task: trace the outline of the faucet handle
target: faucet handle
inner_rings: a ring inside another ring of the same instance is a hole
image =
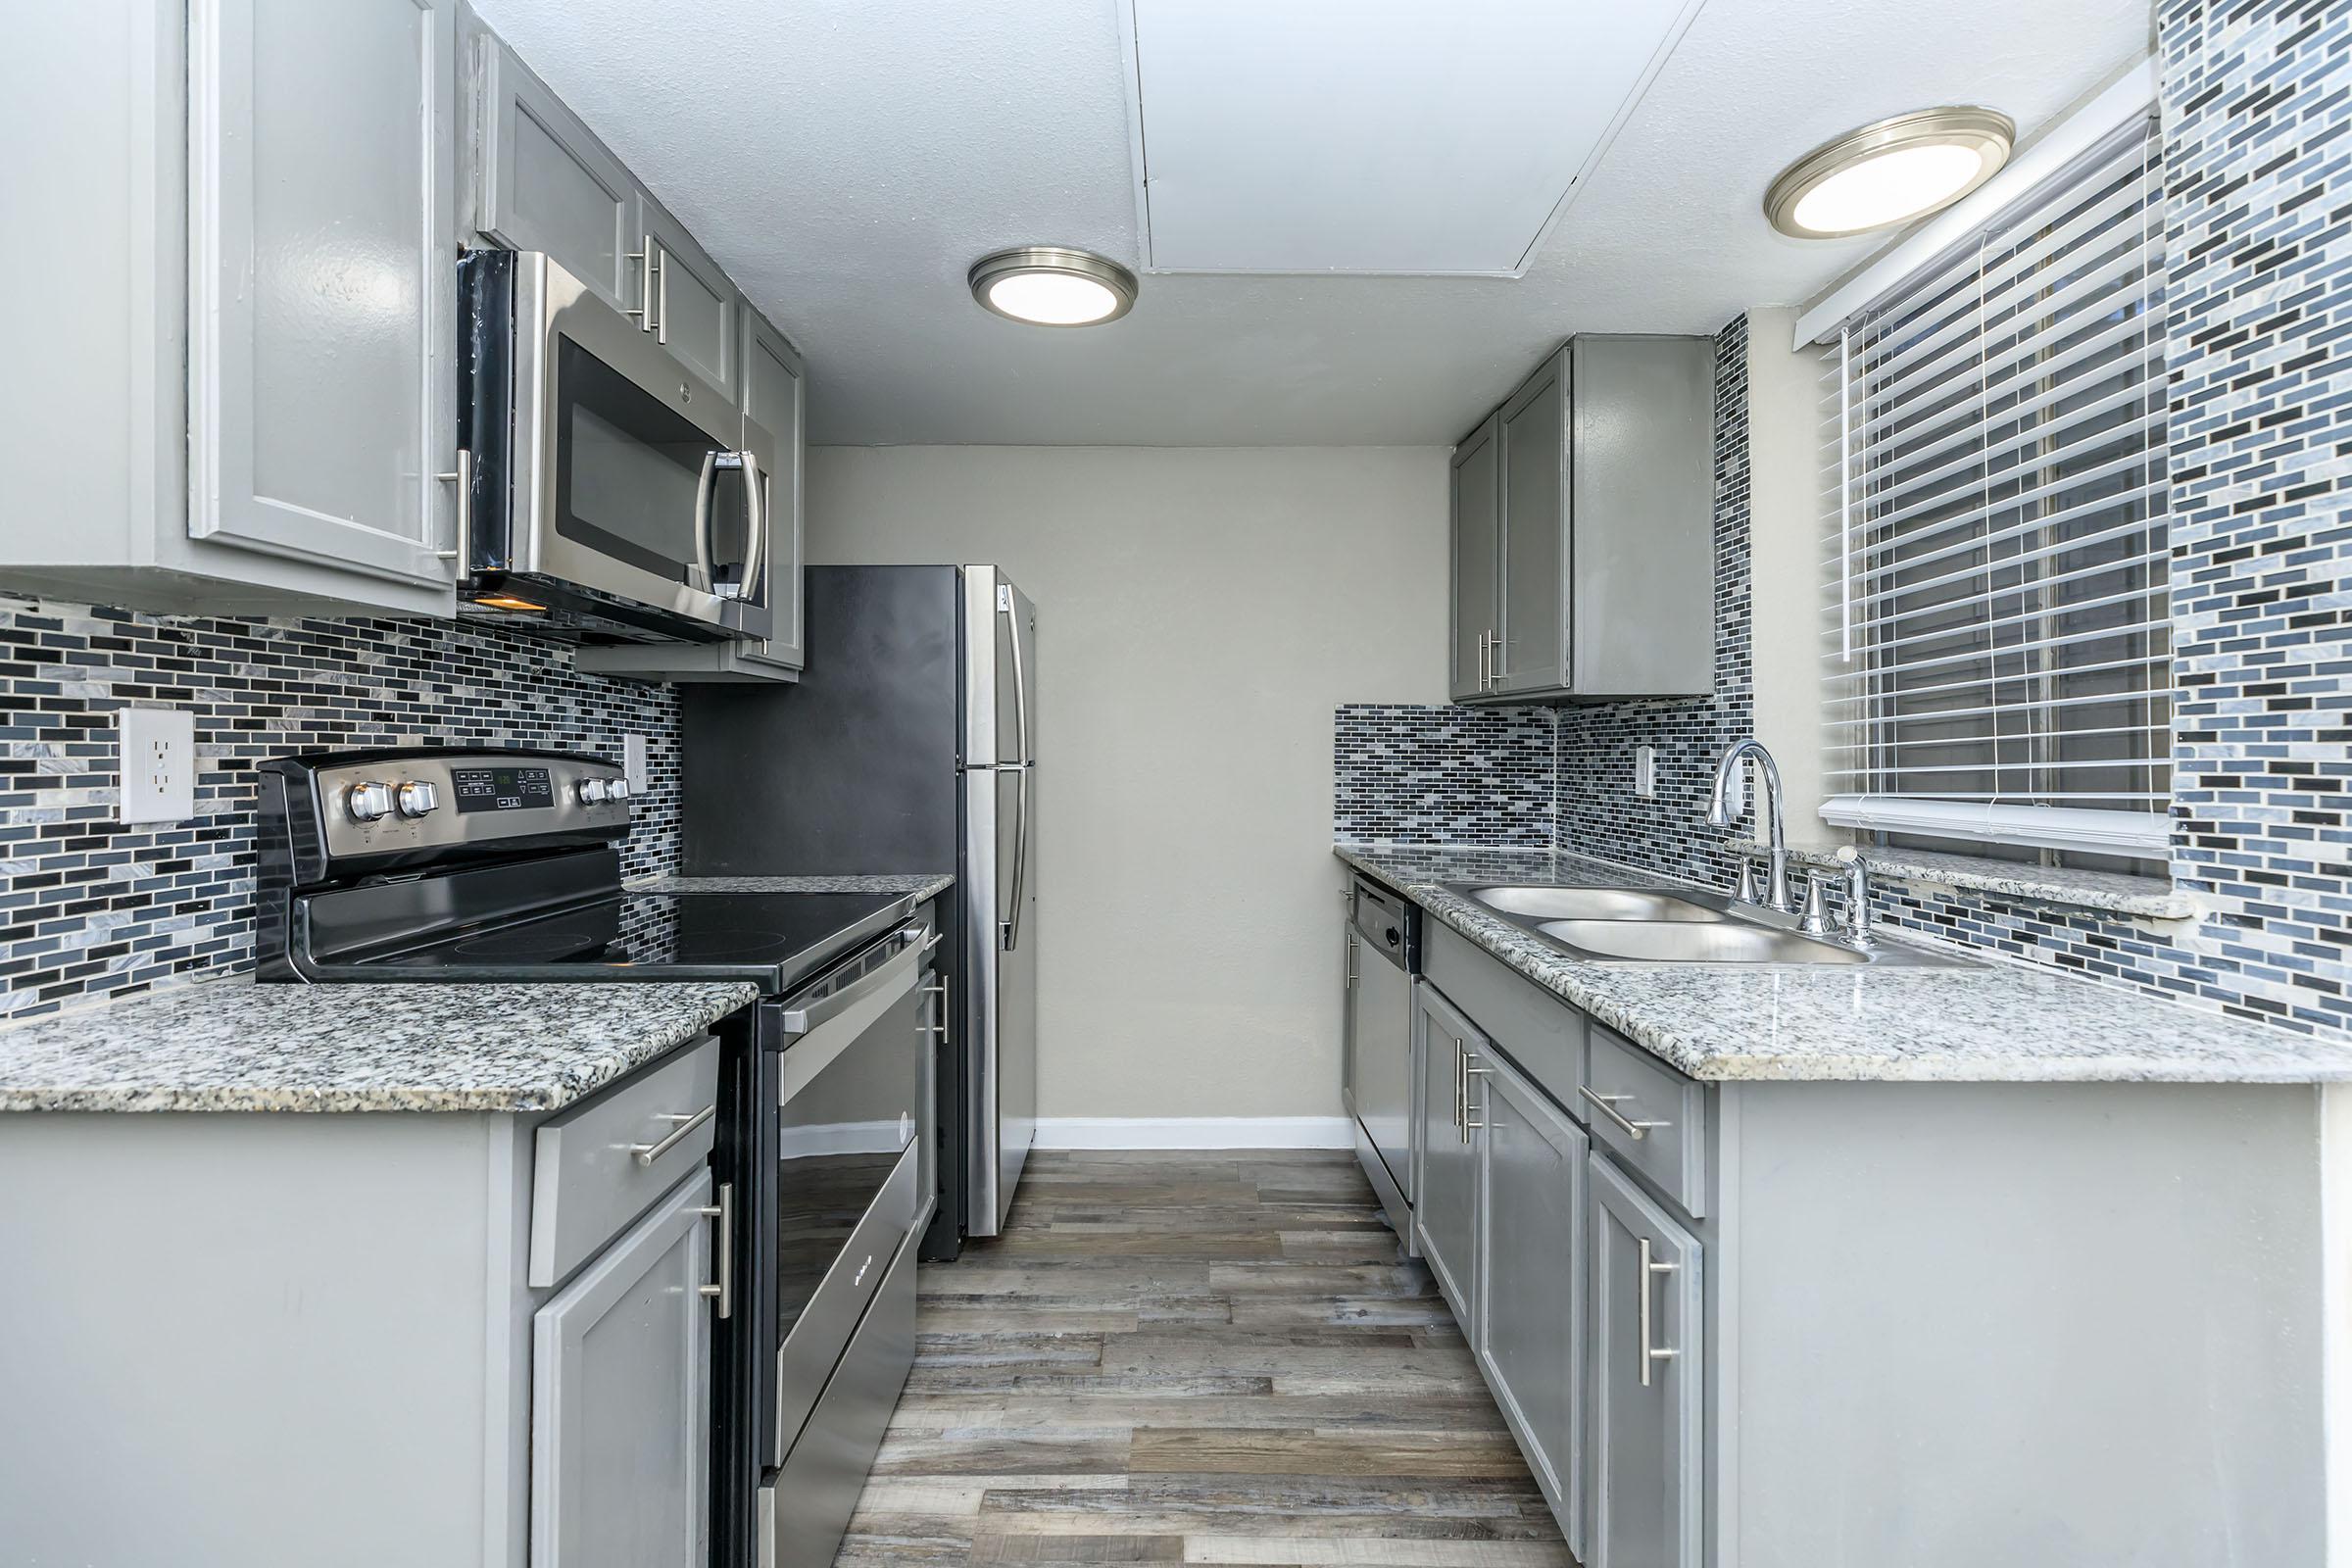
[[[1829,887],[1838,879],[1838,874],[1825,870],[1812,870],[1807,873],[1806,887],[1800,919],[1800,929],[1807,935],[1819,937],[1827,936],[1831,929],[1827,896]]]
[[[1738,877],[1732,896],[1737,901],[1752,905],[1761,904],[1762,894],[1757,877],[1758,859],[1752,853],[1738,853]]]

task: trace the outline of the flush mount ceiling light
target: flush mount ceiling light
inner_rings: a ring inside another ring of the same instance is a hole
[[[1946,207],[1978,187],[2004,166],[2014,141],[2015,125],[2006,116],[1983,107],[1945,107],[1905,114],[1863,126],[1820,146],[1790,166],[1774,180],[1765,199],[1764,212],[1776,229],[1797,238],[1836,238],[1901,223]]]
[[[983,258],[971,268],[968,282],[976,302],[996,314],[1021,322],[1056,326],[1079,326],[1111,321],[1128,313],[1139,289],[1135,275],[1114,262],[1088,252],[1056,247],[1031,246],[1008,249]]]

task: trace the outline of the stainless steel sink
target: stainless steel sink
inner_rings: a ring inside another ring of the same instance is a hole
[[[1567,947],[1597,957],[1623,960],[1720,963],[1869,964],[1875,954],[1775,927],[1729,919],[1708,923],[1670,921],[1574,919],[1547,921],[1535,929]]]
[[[1707,891],[1627,886],[1571,887],[1473,882],[1446,884],[1450,890],[1577,957],[1599,962],[1815,966],[1981,967],[1973,961],[1915,947],[1880,943],[1865,950],[1832,938],[1807,936],[1792,917]]]
[[[1725,910],[1663,892],[1634,888],[1497,885],[1466,888],[1464,896],[1498,912],[1544,920],[1616,921],[1719,922],[1733,917]]]

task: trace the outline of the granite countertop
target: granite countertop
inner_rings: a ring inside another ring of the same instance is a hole
[[[1337,845],[1338,858],[1403,891],[1428,913],[1531,980],[1596,1017],[1694,1079],[1722,1081],[1856,1081],[2297,1083],[2352,1081],[2352,1041],[2293,1033],[2016,961],[1992,959],[1967,968],[1759,967],[1717,964],[1595,962],[1580,959],[1441,886],[1448,882],[1492,880],[1543,885],[1685,885],[1612,864],[1550,852]]]
[[[904,874],[762,876],[662,876],[631,884],[629,891],[659,893],[722,892],[774,893],[873,893],[910,895],[923,902],[954,886],[955,876],[947,873],[907,873]]]
[[[0,1111],[410,1111],[540,1112],[566,1106],[692,1039],[759,995],[749,983],[263,984],[242,977],[193,985],[0,1030]]]

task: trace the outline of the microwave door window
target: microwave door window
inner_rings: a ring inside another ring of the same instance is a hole
[[[706,466],[721,449],[695,424],[566,338],[558,355],[557,463],[558,478],[557,531],[565,538],[673,582],[695,583],[700,569],[695,518]]]

